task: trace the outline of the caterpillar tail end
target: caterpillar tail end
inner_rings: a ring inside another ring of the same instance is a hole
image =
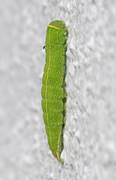
[[[57,152],[55,152],[56,157],[58,160],[58,161],[62,163],[63,166],[64,163],[64,159],[62,158],[61,160],[60,154]]]

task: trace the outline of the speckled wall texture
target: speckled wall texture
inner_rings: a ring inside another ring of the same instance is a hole
[[[0,180],[116,180],[116,0],[81,0],[48,0],[8,0],[0,0],[0,79]],[[60,164],[53,156],[49,148],[42,115],[41,102],[41,93],[42,77],[45,60],[45,51],[43,47],[45,44],[46,29],[48,24],[52,21],[58,19],[64,20],[69,29],[69,33],[67,57],[67,73],[66,80],[68,96],[67,103],[67,119],[64,134],[64,149],[62,155],[65,161],[64,165]]]

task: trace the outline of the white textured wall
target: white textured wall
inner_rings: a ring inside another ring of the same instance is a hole
[[[0,180],[91,180],[116,180],[116,1],[114,0],[81,0],[55,0],[42,0],[0,0],[0,78]],[[48,146],[47,139],[42,116],[41,101],[41,85],[43,70],[45,62],[45,52],[42,48],[45,44],[46,29],[51,20],[62,19],[69,28],[69,33],[67,57],[67,75],[66,79],[68,96],[67,105],[67,119],[64,134],[64,149],[62,156],[65,162],[64,167],[54,158]]]

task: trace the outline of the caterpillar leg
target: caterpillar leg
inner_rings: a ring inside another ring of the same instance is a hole
[[[66,116],[65,114],[64,121],[64,125],[66,125]]]

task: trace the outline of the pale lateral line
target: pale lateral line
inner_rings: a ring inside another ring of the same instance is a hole
[[[60,140],[60,139],[62,135],[62,129],[61,132],[59,134],[58,143],[57,148],[57,152],[59,152],[60,151],[61,153],[61,147],[60,147],[62,142],[60,143],[59,144]],[[61,139],[61,141],[62,141],[62,140]]]
[[[57,29],[61,29],[52,25],[48,25],[48,27],[51,27]]]
[[[60,143],[60,139],[61,133],[59,133],[58,142],[57,148],[57,152],[61,151],[60,150],[59,146],[60,147],[59,141]],[[58,35],[57,37],[57,43],[58,41]],[[59,155],[59,154],[58,153],[58,155]],[[58,157],[59,159],[59,156]]]
[[[51,56],[49,56],[49,64],[47,74],[46,83],[47,85],[48,75],[48,74],[50,67]],[[51,138],[51,135],[49,138],[51,143],[52,149],[53,149]],[[48,120],[49,122],[48,117],[48,112],[47,115],[47,122],[49,125]],[[46,111],[47,109],[47,100],[46,102]],[[50,135],[51,133],[50,127],[49,126]],[[50,39],[50,33],[49,35],[49,41]],[[47,91],[47,87],[46,85],[46,89]],[[50,47],[50,49],[51,49],[51,48]]]

